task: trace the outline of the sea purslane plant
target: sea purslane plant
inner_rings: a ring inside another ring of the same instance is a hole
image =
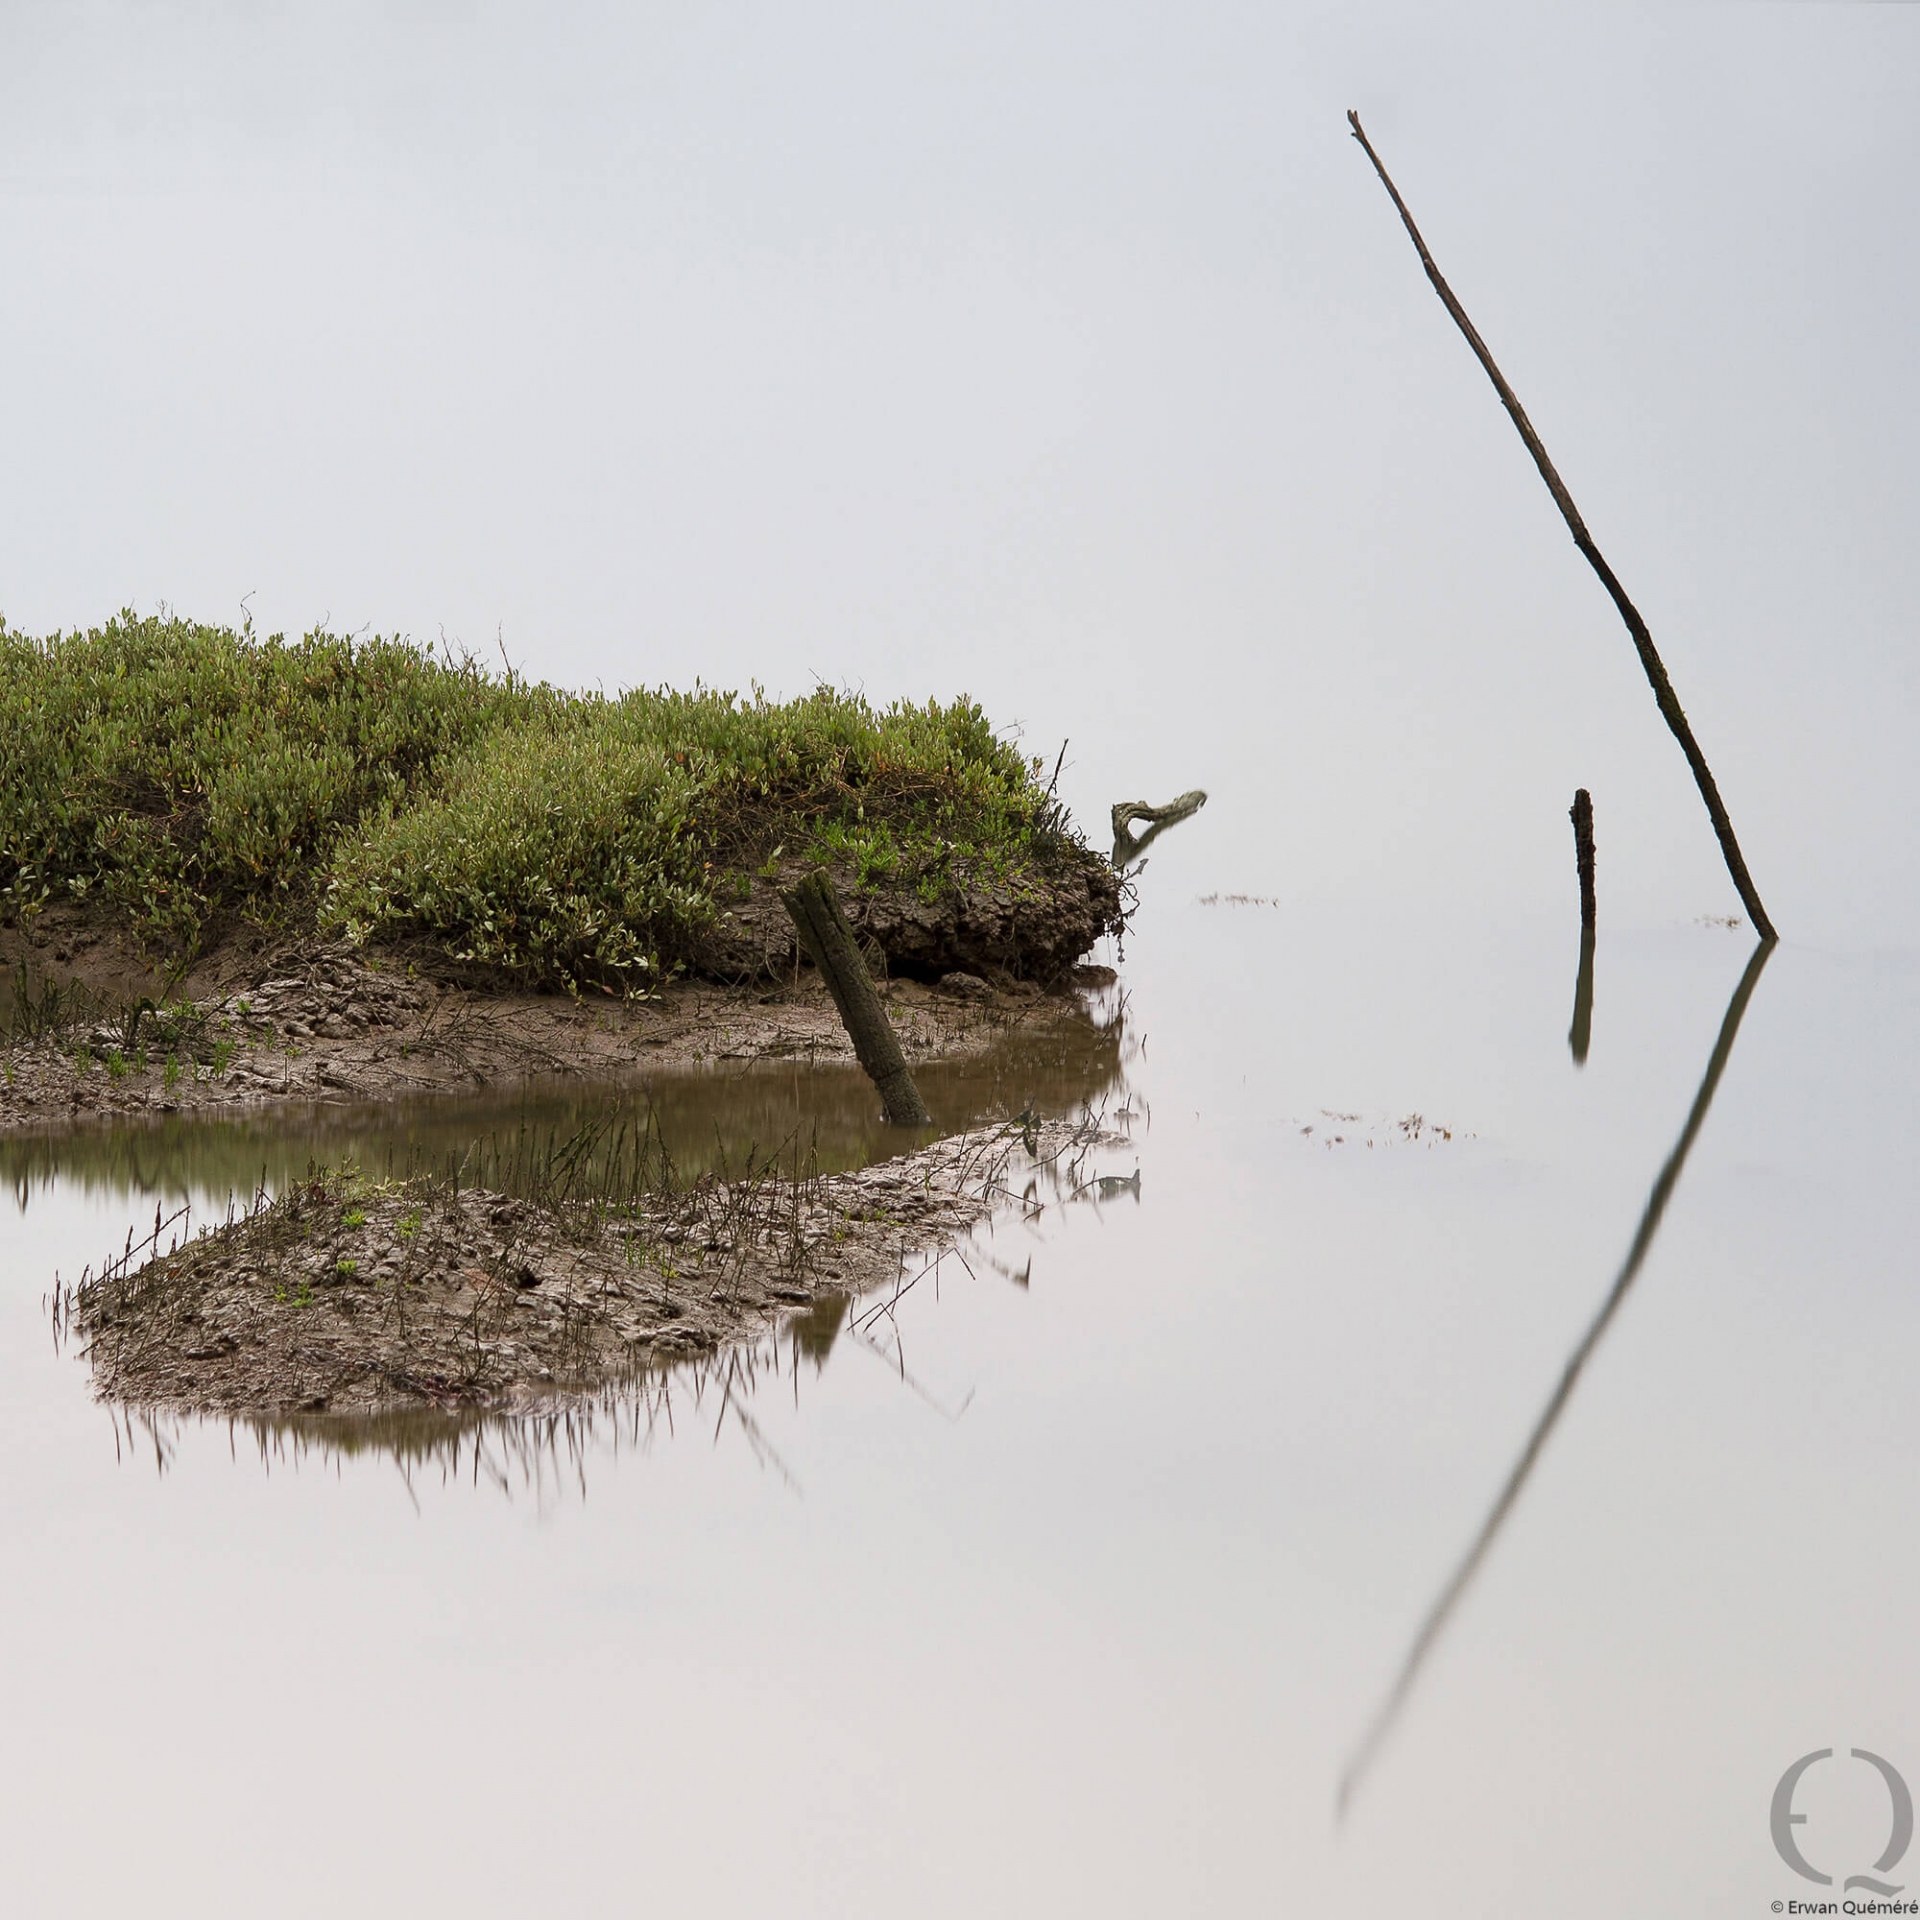
[[[1062,828],[1038,772],[969,699],[883,707],[825,688],[787,702],[704,689],[575,695],[390,637],[356,640],[317,631],[297,641],[126,613],[93,632],[30,639],[0,626],[0,906],[18,915],[55,900],[104,899],[144,941],[191,953],[240,917],[276,926],[344,929],[358,940],[410,935],[531,982],[641,985],[690,949],[732,888],[777,855],[842,866],[853,886],[944,886],[960,871],[1014,876],[1057,844]]]

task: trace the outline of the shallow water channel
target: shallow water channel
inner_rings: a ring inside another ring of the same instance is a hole
[[[1031,1109],[1046,1116],[1105,1109],[1122,1099],[1128,1033],[1121,991],[1101,989],[1077,1013],[1017,1028],[977,1057],[925,1064],[916,1076],[935,1125],[916,1132],[886,1125],[870,1080],[852,1063],[814,1066],[799,1059],[720,1063],[701,1071],[637,1076],[624,1085],[541,1079],[481,1092],[365,1104],[303,1103],[229,1117],[175,1115],[126,1124],[0,1136],[0,1180],[22,1212],[40,1195],[77,1187],[165,1206],[191,1201],[199,1211],[223,1210],[230,1196],[279,1191],[317,1165],[354,1164],[373,1177],[459,1170],[461,1183],[518,1191],[552,1155],[588,1133],[611,1142],[644,1131],[666,1149],[677,1179],[778,1162],[828,1173],[856,1168],[989,1119]]]
[[[116,1419],[50,1339],[42,1296],[179,1195],[207,1208],[350,1151],[371,1171],[569,1129],[602,1097],[550,1089],[395,1113],[347,1111],[0,1143],[7,1699],[0,1829],[18,1910],[213,1914],[545,1910],[573,1901],[743,1914],[1750,1913],[1822,1891],[1788,1871],[1769,1839],[1769,1797],[1788,1762],[1833,1747],[1798,1789],[1804,1852],[1838,1882],[1886,1846],[1887,1791],[1845,1755],[1868,1748],[1920,1783],[1915,1232],[1920,960],[1781,947],[1757,966],[1745,935],[1712,925],[1602,933],[1585,1066],[1570,1054],[1578,943],[1566,925],[1470,929],[1414,947],[1401,928],[1192,897],[1158,899],[1128,941],[1125,1009],[1086,1044],[923,1075],[938,1122],[1092,1101],[1117,1119],[1096,1171],[1139,1183],[1008,1215],[884,1314],[798,1326],[739,1368],[572,1426],[337,1434]],[[856,1077],[785,1068],[635,1088],[688,1170],[795,1142],[835,1167],[894,1148]]]

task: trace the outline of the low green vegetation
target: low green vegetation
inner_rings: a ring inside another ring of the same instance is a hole
[[[143,940],[179,954],[203,949],[238,915],[283,928],[346,929],[355,939],[425,935],[453,956],[533,981],[639,987],[688,954],[719,908],[784,858],[837,864],[860,886],[912,886],[931,896],[962,872],[1014,873],[1059,845],[1062,824],[1038,773],[969,700],[880,708],[825,688],[788,703],[707,690],[575,695],[437,656],[399,638],[358,641],[317,631],[296,642],[127,613],[96,631],[34,639],[0,627],[0,910],[20,915],[57,900],[105,899]]]

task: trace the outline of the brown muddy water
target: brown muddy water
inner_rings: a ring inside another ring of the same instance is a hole
[[[537,1080],[471,1095],[423,1097],[387,1102],[298,1104],[222,1117],[174,1115],[121,1124],[0,1136],[0,1181],[23,1211],[40,1191],[70,1187],[218,1207],[233,1193],[277,1192],[315,1165],[354,1164],[371,1176],[460,1170],[462,1184],[517,1190],[545,1150],[585,1131],[651,1126],[684,1178],[794,1157],[826,1174],[861,1167],[979,1122],[1029,1109],[1048,1118],[1119,1103],[1128,1044],[1122,992],[1109,987],[1085,998],[1082,1011],[1015,1034],[975,1058],[923,1064],[914,1070],[935,1125],[921,1132],[887,1126],[871,1081],[853,1064],[813,1067],[800,1060],[719,1063],[703,1071],[638,1076],[619,1084]]]
[[[1857,1747],[1920,1781],[1915,1230],[1920,961],[1783,946],[1758,970],[1737,929],[1605,930],[1586,969],[1573,926],[1453,929],[1445,940],[1225,898],[1157,901],[1128,940],[1125,1027],[1043,1062],[1010,1056],[922,1076],[942,1126],[1026,1104],[1101,1104],[1128,1138],[1095,1156],[1106,1185],[1034,1192],[904,1297],[806,1317],[747,1353],[571,1422],[276,1426],[128,1420],[92,1403],[83,1362],[54,1350],[41,1299],[176,1194],[206,1205],[350,1151],[368,1168],[576,1124],[578,1097],[533,1087],[507,1101],[5,1142],[0,1206],[7,1755],[0,1805],[10,1912],[500,1914],[584,1902],[738,1914],[1736,1914],[1823,1894],[1774,1851],[1769,1805],[1790,1762],[1831,1747],[1798,1786],[1799,1847],[1838,1887],[1887,1848],[1888,1790]],[[801,1136],[839,1166],[896,1148],[856,1078],[761,1070],[645,1089],[684,1163]],[[1568,1045],[1582,971],[1584,1067]]]

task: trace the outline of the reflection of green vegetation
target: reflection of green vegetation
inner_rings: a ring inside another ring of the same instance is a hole
[[[623,1092],[579,1085],[366,1106],[283,1107],[242,1119],[178,1115],[59,1133],[0,1137],[0,1174],[24,1206],[35,1188],[58,1178],[93,1190],[186,1197],[280,1191],[315,1165],[354,1163],[373,1176],[462,1167],[462,1185],[485,1177],[510,1184],[512,1159],[526,1157],[538,1140],[567,1139],[588,1120],[622,1108],[636,1123],[648,1113],[678,1172],[690,1177],[740,1163],[750,1149],[762,1158],[793,1140],[813,1151],[825,1173],[851,1168],[921,1145],[928,1135],[885,1126],[872,1085],[856,1067],[809,1067],[798,1061],[756,1063],[735,1074],[716,1070],[656,1078]],[[997,1113],[1063,1113],[1117,1090],[1123,1069],[1122,1027],[1075,1015],[1032,1021],[978,1059],[920,1064],[914,1073],[940,1133]]]
[[[633,983],[690,948],[723,897],[776,847],[850,864],[862,885],[945,876],[954,860],[1007,874],[1060,841],[1060,815],[1029,765],[969,699],[884,709],[824,689],[786,704],[710,691],[574,695],[443,660],[398,639],[361,642],[317,632],[297,642],[126,614],[94,632],[37,640],[0,630],[0,905],[104,896],[146,937],[194,948],[223,914],[428,935],[459,956],[540,980]]]

